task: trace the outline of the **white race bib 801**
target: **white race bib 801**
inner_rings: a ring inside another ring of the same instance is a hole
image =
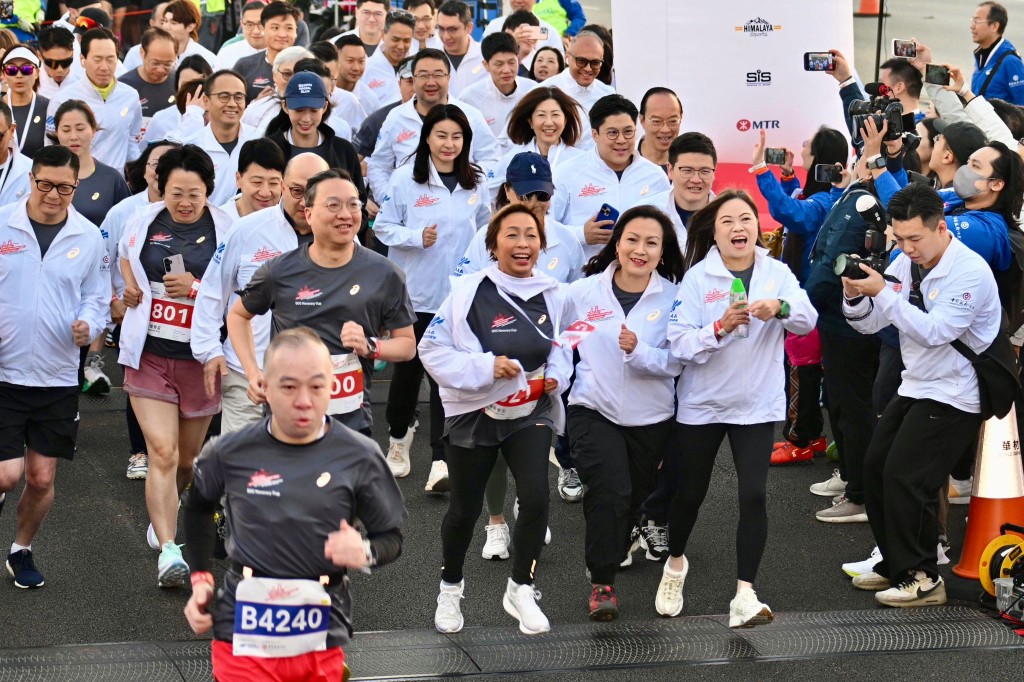
[[[322,585],[316,581],[300,579],[282,579],[249,577],[242,580],[237,587],[233,639],[233,655],[268,658],[291,657],[317,651],[325,651],[330,620],[330,597]]]
[[[328,414],[333,415],[342,415],[362,408],[364,393],[364,377],[361,363],[358,356],[354,353],[331,355],[333,370],[333,379]]]
[[[527,374],[528,385],[526,390],[519,391],[503,399],[485,407],[484,412],[493,419],[502,420],[510,420],[529,416],[534,410],[539,399],[544,391],[544,372],[547,365],[542,365],[535,370]]]
[[[186,343],[190,341],[192,319],[193,319],[194,302],[187,298],[171,298],[167,296],[163,283],[150,282],[152,293],[152,301],[148,331],[149,336],[157,338]]]

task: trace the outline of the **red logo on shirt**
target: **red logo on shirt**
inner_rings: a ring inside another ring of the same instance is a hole
[[[578,196],[582,198],[585,197],[591,197],[600,195],[606,193],[606,188],[602,187],[598,187],[588,182],[581,190]]]
[[[613,316],[614,313],[611,310],[605,309],[595,306],[588,311],[585,320],[588,322],[599,321],[607,319]]]
[[[516,319],[514,315],[506,315],[498,314],[492,322],[492,329],[502,328],[514,323]]]
[[[969,301],[971,300],[972,296],[969,292],[965,292],[963,295],[963,300],[965,301]]]
[[[386,81],[381,79],[373,79],[368,84],[368,88],[375,89],[386,85]]]
[[[727,299],[729,296],[729,292],[721,291],[716,288],[706,293],[704,300],[706,304],[716,303],[716,302]]]
[[[322,291],[318,289],[312,289],[308,287],[304,287],[297,292],[296,301],[313,299],[321,295]]]
[[[490,118],[485,118],[485,122],[489,125],[493,124],[496,120],[495,116]]]
[[[27,251],[27,245],[25,244],[14,243],[12,239],[0,244],[0,255],[9,255]]]
[[[435,197],[431,195],[425,194],[420,196],[414,204],[414,208],[427,207],[434,206],[440,202],[440,198]]]
[[[400,143],[407,141],[415,137],[418,134],[414,131],[406,129],[399,133],[396,139],[397,142]]]
[[[892,285],[892,289],[895,293],[899,293],[902,292],[903,288],[903,284],[901,283],[895,283],[893,284]]]
[[[268,591],[267,596],[267,601],[276,601],[289,598],[297,594],[300,588],[288,588],[281,584],[277,584]]]
[[[173,236],[165,233],[159,232],[150,237],[149,240],[151,242],[167,242],[173,240]]]
[[[266,488],[275,486],[283,483],[283,478],[278,474],[267,473],[263,468],[251,475],[247,488]]]
[[[281,254],[282,252],[278,250],[272,250],[265,247],[260,247],[253,255],[251,262],[256,263],[270,260]]]

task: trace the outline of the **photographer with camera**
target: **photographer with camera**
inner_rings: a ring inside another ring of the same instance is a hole
[[[889,606],[922,606],[946,603],[945,587],[936,567],[937,495],[960,456],[975,438],[982,421],[978,377],[972,365],[950,342],[959,340],[976,353],[985,352],[999,334],[1001,317],[995,279],[981,257],[954,237],[944,218],[943,200],[936,191],[915,182],[896,193],[888,204],[897,245],[902,251],[885,271],[891,285],[874,268],[860,265],[861,278],[843,277],[843,313],[855,330],[870,335],[891,324],[899,330],[901,353],[906,367],[897,396],[890,402],[876,427],[865,461],[866,505],[872,530],[882,558],[872,571],[855,577],[854,587],[876,591],[876,601]]]

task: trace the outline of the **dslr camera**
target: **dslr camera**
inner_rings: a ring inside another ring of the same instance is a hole
[[[850,104],[849,111],[857,139],[861,138],[861,130],[865,122],[869,118],[873,119],[877,129],[881,130],[884,122],[888,121],[888,128],[883,140],[890,141],[900,139],[904,133],[902,105],[898,101],[885,97],[880,96],[867,100],[855,100]]]
[[[884,276],[890,260],[891,245],[887,244],[885,231],[887,223],[881,206],[873,196],[865,195],[856,199],[855,208],[868,225],[865,234],[864,249],[868,255],[850,254],[840,254],[835,261],[834,272],[837,276],[852,279],[865,279],[868,275],[859,266],[866,265]]]

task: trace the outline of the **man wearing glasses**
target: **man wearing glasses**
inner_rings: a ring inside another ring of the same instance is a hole
[[[388,13],[385,25],[384,37],[379,49],[366,60],[365,70],[360,81],[368,87],[376,99],[375,103],[378,108],[399,100],[401,96],[396,80],[396,72],[399,65],[409,52],[415,28],[415,20],[412,14],[403,10],[395,10]],[[373,112],[366,108],[367,115]]]
[[[405,0],[404,9],[413,14],[416,24],[411,52],[414,53],[426,48],[443,49],[443,43],[436,33],[436,23],[437,17],[435,0]]]
[[[671,199],[666,212],[673,220],[682,247],[685,243],[685,231],[693,214],[708,204],[714,195],[711,188],[714,181],[717,162],[717,154],[712,140],[702,133],[694,132],[687,132],[677,138],[672,142],[668,152],[669,168],[669,177],[672,183]],[[667,527],[667,512],[662,519]]]
[[[604,62],[604,44],[598,35],[589,31],[582,31],[572,41],[566,56],[567,68],[560,73],[543,81],[546,86],[557,87],[578,101],[587,114],[599,99],[614,92],[614,88],[596,79]]]
[[[266,40],[261,21],[261,13],[265,4],[260,0],[251,0],[243,6],[241,26],[242,31],[241,35],[226,42],[218,52],[214,69],[233,68],[238,60],[252,55],[266,48]]]
[[[356,186],[344,171],[329,170],[316,174],[306,182],[305,215],[314,239],[260,266],[229,311],[227,321],[228,334],[248,381],[248,397],[255,403],[266,402],[265,380],[257,360],[251,319],[272,310],[271,336],[301,325],[313,329],[330,350],[334,373],[328,414],[350,428],[371,436],[370,387],[373,362],[378,359],[390,362],[408,361],[417,353],[412,325],[416,319],[401,270],[391,261],[358,244],[356,237],[361,223],[362,206]],[[378,338],[387,330],[390,338]]]
[[[32,541],[52,504],[57,461],[74,457],[78,423],[78,369],[81,349],[102,334],[109,319],[110,289],[109,261],[100,231],[70,206],[78,182],[79,158],[64,146],[44,146],[35,156],[30,176],[31,190],[26,200],[0,208],[0,281],[18,283],[2,288],[0,311],[0,456],[0,512],[9,493],[25,474],[25,486],[19,503],[14,541],[6,558],[6,567],[18,588],[36,588],[44,586],[44,577],[34,564]]]
[[[1024,64],[1011,43],[1003,37],[1008,21],[1008,13],[1004,6],[996,2],[982,2],[977,7],[971,20],[970,27],[973,42],[979,46],[974,50],[976,68],[971,80],[971,92],[989,99],[998,98],[1019,105],[1024,104]]]
[[[306,153],[295,157],[285,166],[284,189],[279,207],[255,212],[238,221],[208,266],[195,303],[191,347],[194,358],[204,365],[204,377],[208,393],[214,391],[217,374],[221,375],[222,420],[221,434],[237,431],[262,418],[264,410],[246,396],[249,384],[241,361],[230,340],[221,341],[220,332],[227,312],[238,297],[234,292],[244,289],[262,264],[312,241],[313,235],[306,219],[304,198],[308,178],[329,169],[327,163],[316,154]],[[264,354],[270,341],[271,317],[269,312],[254,317],[251,321],[255,357],[258,369],[262,371]]]
[[[644,133],[636,148],[641,156],[669,172],[669,147],[679,134],[683,113],[682,104],[675,92],[665,87],[655,87],[648,90],[641,100],[639,121]]]
[[[339,36],[356,35],[363,43],[367,57],[372,57],[382,41],[383,35],[386,29],[385,24],[389,9],[389,0],[357,0],[355,12],[355,27]]]
[[[443,44],[443,51],[451,64],[451,74],[449,84],[450,95],[457,97],[469,86],[489,77],[482,55],[480,44],[472,38],[472,11],[469,6],[459,0],[448,0],[438,7],[437,32]]]
[[[612,94],[599,99],[591,108],[589,116],[594,149],[556,167],[554,174],[555,191],[549,215],[569,227],[577,237],[588,259],[596,255],[610,239],[615,221],[602,218],[600,209],[606,204],[619,213],[640,204],[649,204],[662,209],[668,206],[670,187],[664,170],[636,153],[635,146],[638,112],[634,104],[623,96]]]
[[[142,36],[140,45],[142,66],[130,71],[121,78],[121,82],[129,85],[139,92],[143,119],[143,132],[148,126],[148,122],[155,113],[170,106],[174,105],[176,92],[171,75],[176,63],[176,41],[169,33],[159,28],[149,28]]]

